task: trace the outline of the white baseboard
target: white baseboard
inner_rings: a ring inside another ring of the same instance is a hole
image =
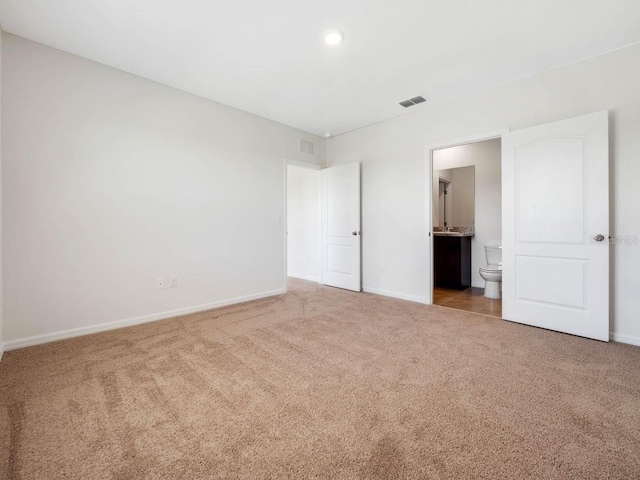
[[[137,317],[109,322],[83,327],[7,341],[2,345],[2,349],[7,351],[56,341],[101,332],[122,328],[193,313],[199,312],[254,300],[287,293],[285,288],[223,300],[210,303],[161,312]]]
[[[640,337],[631,335],[621,334],[614,332],[610,332],[610,339],[616,342],[628,344],[638,346],[640,346]]]
[[[287,276],[299,279],[306,280],[314,282],[319,283],[320,280],[319,277],[311,275],[300,274],[294,273],[288,273]]]
[[[472,281],[471,286],[476,288],[480,288],[484,289],[485,287],[485,282],[483,281],[479,282],[473,282]]]
[[[429,300],[425,297],[404,294],[402,293],[389,291],[368,287],[363,287],[363,292],[379,295],[410,301],[419,303],[424,304],[429,304]]]
[[[287,293],[283,288],[270,291],[249,295],[178,309],[163,312],[84,327],[8,341],[0,345],[0,361],[4,352],[17,349],[51,342],[131,326],[169,318],[208,310]],[[363,292],[425,304],[429,304],[427,298],[368,287],[363,287]],[[640,346],[640,337],[631,335],[610,332],[610,339],[616,342]]]

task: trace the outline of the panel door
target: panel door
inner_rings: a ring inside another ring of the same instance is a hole
[[[608,112],[600,112],[507,133],[502,139],[503,211],[503,317],[508,320],[605,341],[609,340],[609,253],[608,240],[609,218],[608,139]]]
[[[322,283],[328,285],[355,291],[361,291],[361,246],[360,223],[360,163],[352,163],[322,170]]]

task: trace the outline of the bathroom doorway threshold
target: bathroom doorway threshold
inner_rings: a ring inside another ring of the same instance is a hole
[[[500,299],[491,299],[484,297],[484,290],[481,288],[471,287],[464,290],[455,290],[435,287],[433,293],[433,304],[445,307],[482,314],[498,318],[502,318],[502,303]]]

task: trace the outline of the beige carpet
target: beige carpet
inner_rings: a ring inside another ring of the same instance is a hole
[[[532,478],[541,479],[640,478],[640,348],[613,343],[607,344],[515,324],[488,317],[293,281],[286,295],[116,331],[8,352],[0,365],[0,475],[13,479],[264,478],[451,478]]]

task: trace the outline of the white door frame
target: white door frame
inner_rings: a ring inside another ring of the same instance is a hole
[[[438,150],[499,138],[510,131],[510,127],[501,130],[480,134],[475,134],[447,141],[432,144],[426,147],[427,183],[425,204],[427,210],[425,232],[425,238],[428,238],[427,247],[427,256],[428,262],[426,268],[429,280],[425,297],[427,300],[426,304],[433,304],[434,275],[433,228],[433,151]]]
[[[284,200],[283,211],[283,218],[284,256],[284,265],[283,288],[286,293],[288,290],[288,236],[287,234],[288,230],[288,213],[287,204],[288,200],[287,196],[288,188],[287,174],[289,165],[305,168],[318,171],[322,171],[322,166],[307,162],[291,159],[285,157],[283,163],[284,189],[283,196]],[[318,259],[319,283],[322,283],[321,252],[321,245],[318,254]],[[321,222],[321,203],[319,200],[318,205],[318,221]],[[318,183],[319,192],[321,189],[321,178],[319,174]]]

